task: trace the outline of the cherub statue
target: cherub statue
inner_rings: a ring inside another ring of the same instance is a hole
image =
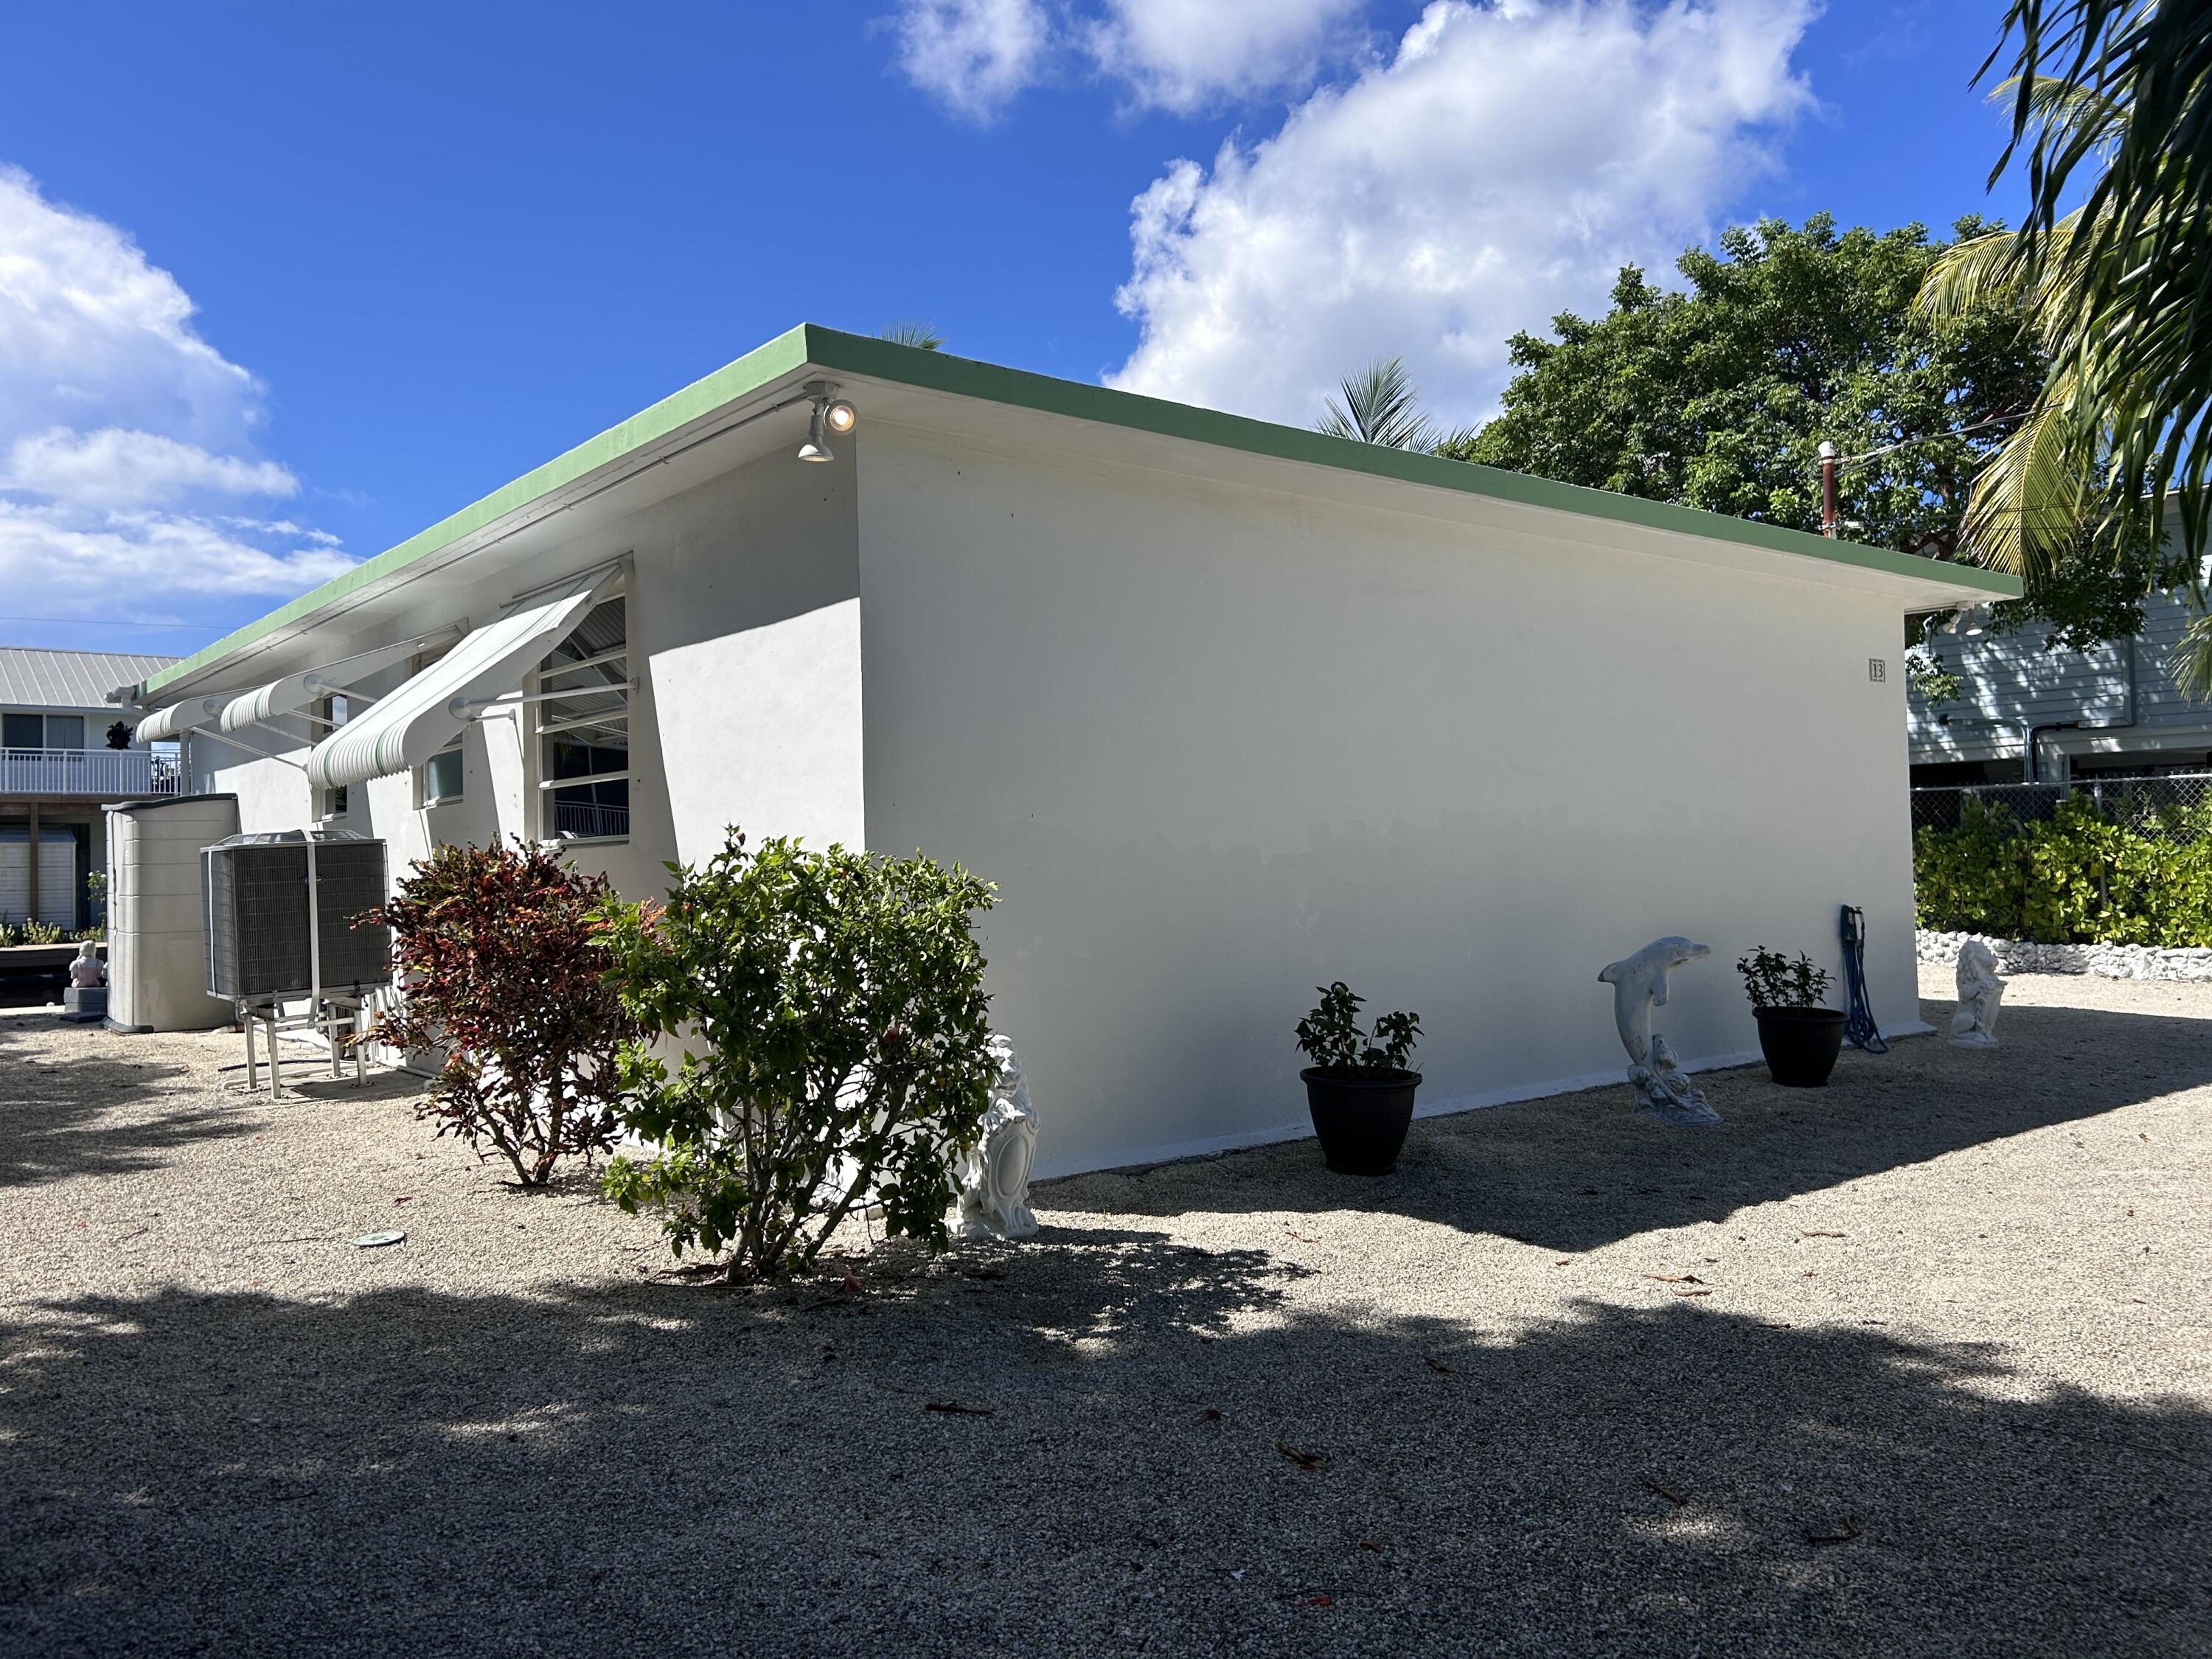
[[[95,988],[106,983],[106,967],[99,958],[95,943],[88,940],[82,943],[78,956],[70,963],[69,980],[70,986],[79,988]]]
[[[961,1237],[1023,1238],[1035,1235],[1038,1224],[1025,1203],[1037,1129],[1037,1117],[1030,1102],[1024,1077],[1010,1040],[994,1033],[988,1044],[1000,1069],[990,1089],[991,1100],[975,1144],[960,1159],[957,1232]]]
[[[1668,971],[1710,954],[1710,948],[1677,935],[1656,939],[1632,956],[1607,965],[1597,977],[1613,987],[1617,1030],[1632,1063],[1627,1078],[1638,1091],[1639,1109],[1670,1123],[1686,1126],[1711,1124],[1722,1121],[1701,1091],[1692,1087],[1662,1037],[1651,1030],[1651,1009],[1667,1003]]]
[[[1990,1049],[2000,1046],[1993,1032],[2005,984],[1997,974],[1995,954],[1981,941],[1970,939],[1960,950],[1956,966],[1957,1008],[1952,1023],[1951,1041],[1953,1046]]]

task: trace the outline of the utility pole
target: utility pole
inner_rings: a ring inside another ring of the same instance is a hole
[[[1819,446],[1821,490],[1821,535],[1832,539],[1838,536],[1839,516],[1838,489],[1838,460],[1835,444],[1824,440]]]

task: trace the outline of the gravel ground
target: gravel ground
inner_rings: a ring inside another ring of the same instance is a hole
[[[1917,1039],[1880,1058],[1848,1054],[1826,1091],[1781,1091],[1749,1070],[1710,1079],[1725,1127],[1671,1131],[1632,1114],[1623,1087],[1419,1123],[1397,1176],[1376,1183],[1328,1176],[1310,1142],[1039,1187],[1033,1243],[841,1258],[817,1283],[744,1291],[670,1275],[653,1230],[569,1188],[526,1196],[411,1117],[408,1079],[311,1085],[279,1104],[241,1092],[234,1036],[126,1037],[0,1013],[0,1651],[21,1653],[524,1651],[821,1653],[2200,1653],[2212,1652],[2212,1302],[2205,1208],[2212,987],[2025,976],[2012,982],[1994,1054]],[[397,1226],[404,1245],[361,1251],[346,1238]]]

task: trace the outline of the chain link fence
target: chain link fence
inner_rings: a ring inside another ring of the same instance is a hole
[[[1912,828],[1948,830],[1959,828],[1967,799],[2003,811],[2021,823],[2049,820],[2069,797],[2087,800],[2103,819],[2136,830],[2194,841],[2212,833],[2212,814],[2194,811],[2212,799],[2212,772],[2142,776],[2106,776],[2086,775],[2059,782],[1914,787],[1911,792]]]

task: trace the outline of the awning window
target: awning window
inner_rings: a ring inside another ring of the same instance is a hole
[[[485,702],[516,691],[538,662],[563,640],[620,576],[619,566],[607,566],[546,591],[463,637],[447,653],[316,744],[306,768],[312,783],[331,790],[410,770],[449,746],[471,714]]]

